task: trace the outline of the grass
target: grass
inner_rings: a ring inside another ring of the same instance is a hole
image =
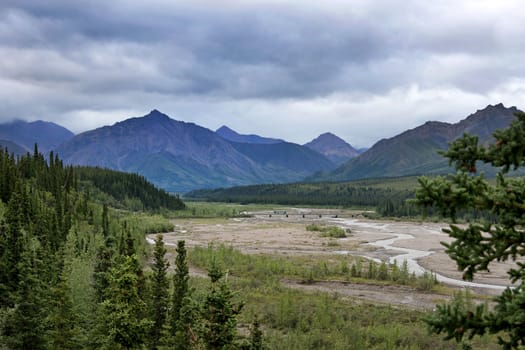
[[[347,233],[345,230],[337,226],[327,226],[315,224],[310,224],[306,226],[306,230],[309,231],[319,232],[321,237],[339,238],[343,238],[347,237],[346,233]]]
[[[216,218],[220,217],[224,218],[239,217],[244,217],[248,215],[247,212],[267,210],[272,210],[280,207],[275,205],[255,204],[248,204],[246,205],[234,203],[217,203],[209,202],[189,201],[185,201],[186,209],[175,211],[171,215],[176,218]]]
[[[265,335],[264,341],[268,349],[394,349],[434,349],[455,350],[458,346],[453,342],[444,341],[441,337],[429,334],[424,320],[425,312],[397,308],[358,301],[335,294],[318,292],[310,293],[284,287],[280,282],[282,278],[289,277],[305,278],[311,273],[316,279],[326,278],[352,278],[349,266],[361,262],[362,273],[367,271],[365,261],[350,257],[332,256],[320,258],[311,256],[285,257],[274,257],[259,255],[244,255],[229,246],[211,246],[192,248],[188,254],[190,264],[204,269],[212,258],[224,268],[228,269],[228,282],[236,292],[236,302],[245,301],[245,307],[239,317],[239,327],[245,330],[256,316],[260,321]],[[495,337],[485,336],[471,342],[475,349],[497,349]],[[191,282],[196,291],[197,297],[202,297],[198,290],[204,290],[210,281],[203,278],[192,278]],[[395,283],[392,281],[385,281],[382,283]]]

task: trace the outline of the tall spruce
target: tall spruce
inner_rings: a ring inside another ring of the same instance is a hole
[[[111,268],[109,276],[110,287],[105,300],[102,304],[104,325],[107,333],[104,345],[105,349],[127,349],[140,348],[144,346],[153,323],[152,321],[144,317],[147,306],[144,300],[141,299],[138,288],[138,278],[136,272],[137,256],[131,256],[123,257],[116,266]]]
[[[151,293],[151,299],[150,312],[153,325],[150,335],[150,347],[153,349],[157,349],[161,341],[162,331],[166,322],[169,303],[169,281],[167,277],[167,271],[169,264],[165,257],[166,253],[162,235],[158,235],[155,240],[154,255],[154,261],[152,267],[152,273],[150,277]]]
[[[227,349],[233,346],[237,335],[236,329],[237,325],[237,316],[241,311],[243,304],[241,303],[235,304],[233,300],[234,294],[224,278],[224,273],[213,259],[209,272],[209,276],[211,280],[211,285],[210,290],[204,302],[202,313],[204,332],[203,339],[206,345],[207,349]]]
[[[189,287],[189,270],[187,262],[187,253],[184,240],[179,240],[177,243],[175,263],[175,272],[173,278],[173,291],[171,308],[170,313],[170,324],[171,334],[174,340],[175,349],[190,349],[192,341],[191,333],[192,319],[188,320],[183,314],[184,305],[189,303],[188,297],[190,292]]]
[[[79,320],[75,312],[66,279],[62,278],[56,286],[52,288],[50,304],[51,309],[45,320],[50,348],[57,350],[77,349],[80,348],[80,337]]]
[[[44,349],[47,347],[44,335],[44,321],[46,309],[45,293],[47,287],[40,278],[40,273],[43,271],[42,262],[39,258],[39,243],[35,241],[26,240],[25,243],[29,247],[21,255],[19,264],[18,289],[14,297],[14,306],[8,312],[2,332],[3,340],[9,349],[33,350]]]
[[[454,240],[451,244],[445,244],[447,254],[455,261],[464,278],[470,281],[478,271],[488,271],[490,264],[495,261],[515,261],[516,265],[508,271],[511,282],[515,283],[515,288],[508,288],[496,298],[494,308],[490,310],[481,305],[472,310],[459,303],[439,305],[436,312],[426,320],[435,333],[445,332],[447,339],[455,338],[459,343],[465,336],[471,337],[488,333],[499,334],[499,343],[506,349],[517,349],[525,346],[525,264],[519,261],[525,256],[525,180],[521,177],[509,178],[507,171],[525,166],[525,113],[519,112],[515,121],[506,129],[498,130],[493,135],[496,143],[486,146],[478,144],[478,137],[466,135],[451,144],[445,155],[456,167],[457,173],[446,178],[442,177],[430,179],[424,177],[419,179],[420,187],[417,191],[417,203],[427,207],[434,207],[444,215],[449,217],[455,222],[457,214],[473,208],[488,215],[492,220],[482,219],[464,226],[452,225],[446,231]],[[495,167],[501,167],[494,185],[484,179],[483,174],[476,176],[477,168],[480,162],[488,163]]]

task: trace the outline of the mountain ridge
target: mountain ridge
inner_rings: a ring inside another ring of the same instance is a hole
[[[327,132],[320,135],[316,138],[309,142],[303,145],[323,155],[329,159],[336,164],[340,165],[349,160],[359,155],[358,151],[348,143],[341,138],[334,134],[329,132]]]
[[[285,141],[281,139],[269,138],[253,134],[242,134],[238,133],[234,130],[225,125],[223,125],[215,131],[218,135],[225,139],[229,141],[240,143],[265,144],[271,144],[280,143]]]
[[[491,141],[494,130],[507,127],[514,118],[514,113],[519,110],[515,106],[507,108],[502,104],[488,106],[471,114],[464,119],[456,123],[450,123],[434,121],[429,121],[415,128],[407,130],[393,137],[380,140],[369,149],[358,157],[354,158],[332,172],[309,178],[309,180],[322,181],[347,181],[365,178],[380,177],[403,176],[425,174],[445,173],[451,170],[446,159],[436,152],[440,150],[448,149],[448,143],[456,139],[466,132],[478,136],[481,143],[486,143]]]
[[[123,121],[82,133],[63,143],[57,151],[67,164],[98,166],[116,170],[136,172],[144,176],[158,186],[173,192],[184,192],[198,188],[210,188],[265,183],[298,181],[316,171],[331,169],[318,159],[310,161],[296,150],[293,157],[302,157],[304,163],[314,166],[312,173],[305,166],[302,172],[289,167],[285,162],[266,164],[247,151],[241,152],[238,148],[269,147],[273,145],[255,144],[236,148],[231,141],[227,141],[211,130],[195,124],[175,120],[157,110],[152,110],[149,114],[140,117],[129,118]],[[326,164],[332,164],[325,158]],[[285,146],[289,149],[296,147]]]
[[[0,124],[0,139],[12,142],[22,147],[27,151],[33,152],[34,144],[38,144],[39,151],[45,154],[59,146],[63,142],[75,136],[74,133],[64,127],[52,122],[50,122],[39,120],[31,122],[16,120],[9,123]]]

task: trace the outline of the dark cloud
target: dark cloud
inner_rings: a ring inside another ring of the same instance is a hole
[[[200,0],[188,1],[86,1],[81,4],[67,0],[42,1],[4,0],[0,5],[0,121],[12,118],[58,118],[77,130],[94,126],[86,121],[91,116],[101,123],[131,116],[116,113],[141,113],[153,108],[163,108],[171,116],[213,126],[222,117],[220,124],[236,123],[241,129],[247,120],[264,131],[265,120],[271,128],[274,119],[289,120],[290,131],[278,136],[303,142],[323,131],[339,131],[365,145],[427,118],[459,118],[489,103],[504,102],[518,106],[525,95],[525,67],[522,63],[525,52],[525,18],[519,2],[463,1],[426,2],[416,1],[332,1],[330,5],[301,1],[225,0],[220,2]],[[310,131],[299,135],[294,125],[300,118]],[[368,118],[376,122],[354,134],[355,123],[365,123]],[[393,111],[398,114],[395,126],[388,116]],[[382,116],[389,121],[378,125],[377,120]]]

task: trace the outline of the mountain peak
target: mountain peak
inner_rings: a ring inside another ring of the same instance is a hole
[[[143,117],[149,118],[160,119],[162,120],[165,119],[170,119],[170,117],[156,109],[153,109],[151,112]]]
[[[223,125],[215,131],[222,138],[232,142],[242,143],[261,144],[274,144],[284,142],[283,140],[263,137],[254,134],[246,135],[240,134],[235,131],[227,126]]]
[[[327,132],[320,135],[316,138],[308,143],[303,146],[305,146],[324,155],[335,163],[337,164],[341,164],[352,158],[353,158],[359,155],[358,151],[354,149],[351,145],[336,135],[329,132]]]
[[[5,124],[0,124],[0,139],[13,142],[29,150],[33,150],[34,144],[37,143],[40,151],[46,153],[56,148],[61,143],[73,137],[74,135],[71,131],[57,124],[40,120],[29,122],[21,120],[16,120]]]

